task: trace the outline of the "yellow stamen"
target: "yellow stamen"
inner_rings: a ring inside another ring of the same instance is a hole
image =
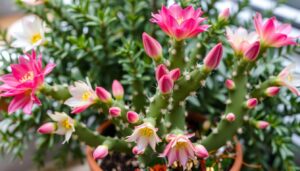
[[[294,79],[292,75],[290,74],[288,74],[287,78],[289,82],[293,81]]]
[[[185,148],[186,144],[186,142],[177,142],[175,148],[178,149]]]
[[[155,132],[151,129],[146,127],[144,129],[143,127],[140,131],[140,134],[143,136],[149,137],[153,135],[154,133]]]
[[[63,121],[62,124],[64,128],[69,129],[73,126],[71,124],[69,120],[70,119],[67,119]]]
[[[31,71],[27,72],[19,81],[22,83],[23,83],[27,81],[32,81],[34,78],[34,73]]]
[[[34,44],[41,40],[42,39],[42,35],[39,33],[34,34],[31,38],[31,43]]]
[[[183,17],[181,17],[177,19],[177,23],[180,25],[184,20]]]
[[[87,91],[85,92],[84,92],[82,96],[82,100],[85,101],[89,100],[92,94],[90,93],[92,92]]]

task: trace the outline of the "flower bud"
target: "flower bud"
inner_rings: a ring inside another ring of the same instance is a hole
[[[204,65],[207,69],[212,70],[218,67],[219,64],[222,58],[223,49],[222,44],[223,43],[219,43],[215,46],[214,46],[206,56],[204,60]]]
[[[235,84],[233,80],[227,79],[225,83],[225,85],[227,88],[227,89],[231,90],[235,89]]]
[[[158,65],[155,71],[156,80],[159,81],[162,76],[168,74],[169,72],[167,68],[164,64],[159,64],[161,65]]]
[[[261,42],[257,41],[255,42],[248,47],[248,48],[244,53],[244,58],[248,61],[252,61],[256,60],[256,59],[258,56],[260,49],[260,43]]]
[[[127,119],[129,123],[134,123],[138,122],[139,118],[139,114],[133,111],[128,111],[127,114]]]
[[[148,35],[148,34],[144,32],[142,35],[143,43],[145,51],[147,55],[155,60],[159,60],[161,58],[162,54],[162,48],[159,42],[152,37]]]
[[[96,160],[105,158],[108,154],[108,147],[104,145],[100,145],[94,150],[93,154],[93,158]]]
[[[262,129],[264,129],[268,127],[269,125],[269,123],[265,121],[258,121],[257,124],[257,128]]]
[[[250,98],[252,99],[247,100],[246,105],[248,109],[252,109],[257,106],[258,102],[259,101],[255,98]]]
[[[179,68],[178,68],[171,70],[169,74],[173,81],[179,80],[177,79],[180,77],[181,73]]]
[[[276,86],[267,88],[265,92],[267,96],[271,97],[275,96],[279,93],[280,89],[279,87],[274,87]]]
[[[112,91],[113,95],[117,100],[121,100],[123,98],[124,94],[124,89],[120,82],[118,80],[114,80],[112,86]]]
[[[207,158],[209,155],[208,151],[206,149],[203,145],[197,144],[195,147],[195,154],[200,158]]]
[[[132,153],[135,155],[139,155],[144,153],[144,151],[142,151],[138,150],[138,147],[136,145],[134,148],[133,146]]]
[[[47,122],[49,123],[46,123],[39,127],[37,131],[39,132],[37,133],[44,134],[50,134],[55,132],[56,128],[56,124],[52,122]]]
[[[167,94],[171,93],[172,89],[173,89],[174,83],[172,79],[169,75],[165,75],[159,80],[158,85],[158,86],[162,94]]]
[[[118,107],[111,107],[110,109],[109,107],[109,112],[110,116],[115,117],[117,117],[121,115],[121,109]]]
[[[229,122],[232,122],[236,119],[235,114],[231,113],[228,113],[225,118],[227,118],[225,119]]]
[[[218,20],[222,20],[227,21],[230,15],[230,11],[229,8],[225,8],[227,9],[222,10],[219,15],[218,18]]]
[[[105,89],[102,87],[96,87],[96,93],[98,97],[100,100],[101,101],[104,103],[108,103],[111,102],[112,98],[110,93]]]

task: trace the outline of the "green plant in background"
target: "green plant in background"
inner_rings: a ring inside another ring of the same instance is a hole
[[[274,19],[269,19],[261,31],[260,15],[256,15],[256,29],[260,39],[251,35],[247,37],[246,30],[227,30],[227,38],[225,34],[225,27],[233,25],[238,26],[237,19],[240,11],[247,7],[247,1],[238,4],[238,11],[229,15],[228,11],[219,14],[215,7],[216,1],[180,1],[181,6],[191,10],[191,4],[196,9],[201,7],[209,25],[201,24],[202,19],[198,10],[192,15],[180,13],[176,16],[180,6],[161,9],[160,14],[153,14],[151,21],[158,24],[163,31],[159,30],[155,25],[150,23],[151,13],[157,11],[163,1],[138,1],[134,0],[124,1],[77,1],[67,4],[59,0],[53,0],[32,6],[17,0],[18,5],[27,12],[35,15],[46,24],[45,34],[32,33],[29,41],[39,51],[43,52],[43,63],[55,63],[56,67],[46,79],[44,85],[36,81],[38,96],[43,104],[32,109],[32,115],[24,115],[19,111],[9,116],[6,111],[10,99],[1,98],[2,119],[0,148],[3,153],[11,153],[20,157],[25,149],[24,143],[35,139],[38,147],[35,159],[40,165],[44,162],[40,156],[55,144],[61,141],[58,136],[37,135],[36,131],[41,123],[48,122],[38,129],[40,133],[53,133],[64,134],[69,142],[64,144],[56,155],[63,164],[70,152],[74,158],[83,158],[79,143],[81,141],[90,146],[97,147],[94,153],[95,159],[104,158],[108,151],[134,153],[138,159],[140,168],[148,168],[158,164],[168,164],[172,167],[194,168],[203,167],[224,169],[236,167],[235,157],[240,155],[232,148],[240,145],[239,141],[232,141],[233,136],[237,136],[243,145],[245,170],[254,167],[270,170],[296,170],[292,151],[297,147],[291,142],[291,135],[299,133],[299,124],[296,120],[288,121],[286,117],[295,115],[299,110],[297,106],[297,97],[282,90],[276,97],[268,98],[276,95],[282,86],[288,86],[298,93],[289,83],[298,78],[292,75],[292,69],[277,76],[283,68],[283,58],[292,53],[298,51],[297,46],[282,47],[289,44],[296,44],[287,36],[288,26],[281,28],[274,24]],[[22,50],[15,48],[16,43],[7,39],[6,31],[1,31],[2,38],[5,43],[4,49],[1,54],[2,64],[2,75],[9,72],[8,65],[17,61],[16,54],[22,54]],[[96,134],[91,131],[108,119],[115,125],[117,139]],[[191,117],[201,117],[199,121],[185,122],[186,113]],[[22,73],[21,82],[32,81],[30,74]],[[108,91],[112,82],[113,99]],[[190,141],[188,132],[197,134]],[[200,164],[192,160],[196,156],[200,157]],[[167,22],[159,16],[169,16]],[[62,102],[73,108],[71,112]],[[172,153],[180,152],[180,158]],[[251,27],[251,22],[242,24]],[[156,40],[147,34],[156,35]],[[168,159],[158,157],[160,153]],[[95,85],[102,85],[94,91]],[[35,55],[31,54],[28,58],[33,59]],[[120,80],[124,87],[114,79]],[[32,64],[40,60],[31,60]],[[63,113],[81,113],[67,115]],[[185,148],[189,153],[181,152]],[[51,115],[55,111],[62,112]],[[77,135],[69,139],[71,134]],[[152,148],[146,148],[148,143]]]

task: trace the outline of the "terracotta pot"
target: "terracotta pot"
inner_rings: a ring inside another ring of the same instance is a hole
[[[86,155],[87,161],[91,171],[103,171],[103,170],[94,159],[93,156],[93,148],[92,148],[88,146],[86,148]],[[97,130],[100,134],[104,132],[106,128],[107,129],[111,124],[111,122],[110,121],[106,121],[100,125],[97,129]]]
[[[238,171],[242,168],[243,160],[243,155],[242,146],[236,137],[234,137],[234,140],[236,144],[235,150],[236,148],[236,153],[235,160],[230,171]],[[93,148],[92,148],[88,146],[86,148],[86,153],[87,161],[91,171],[103,171],[103,170],[95,160],[94,161],[93,154]],[[102,133],[111,125],[111,121],[106,121],[100,125],[97,129],[97,130],[100,134]],[[197,120],[201,123],[202,123],[206,120],[205,119],[204,117],[197,117],[203,115],[197,115],[194,113],[190,113],[188,118],[194,120],[194,121]],[[200,160],[201,166],[203,167],[200,167],[200,171],[205,171],[206,169],[205,164],[205,160]]]

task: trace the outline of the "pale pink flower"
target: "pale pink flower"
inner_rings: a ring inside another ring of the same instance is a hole
[[[93,158],[96,160],[105,158],[108,154],[108,147],[104,145],[100,145],[94,150],[93,154]]]
[[[235,121],[236,117],[235,114],[231,113],[228,113],[225,118],[226,118],[227,121],[231,122]]]
[[[228,19],[230,15],[230,9],[228,8],[226,8],[220,12],[218,18],[220,20],[224,20],[224,21],[228,20]]]
[[[156,132],[157,132],[157,128],[156,128],[150,123],[146,122],[141,125],[137,126],[136,126],[132,134],[133,135],[128,136],[126,141],[131,142],[136,142],[137,145],[136,153],[140,153],[144,152],[147,146],[150,145],[153,150],[155,151],[156,144],[162,141],[160,139],[157,135]]]
[[[227,89],[231,90],[235,89],[235,84],[233,80],[229,79],[228,78],[225,82],[225,85]]]
[[[64,104],[68,105],[68,106],[72,107],[72,113],[78,113],[82,112],[87,109],[90,105],[94,104],[98,98],[95,92],[90,85],[86,83],[81,81],[78,81],[74,83],[74,86],[69,86],[69,92],[73,96],[66,100]]]
[[[300,86],[300,65],[296,63],[288,65],[285,69],[282,70],[278,76],[278,80],[280,85],[285,86],[291,91],[298,96],[300,96],[300,91],[296,88]]]
[[[268,127],[269,126],[269,122],[265,121],[258,121],[256,126],[258,127],[256,128],[263,129],[264,129]]]
[[[73,132],[75,132],[75,121],[65,113],[63,112],[61,113],[57,112],[53,113],[55,114],[49,114],[49,116],[52,120],[56,122],[56,127],[57,127],[54,133],[60,135],[65,135],[65,139],[63,143],[68,142],[71,137]]]
[[[241,55],[248,49],[250,45],[257,41],[258,39],[257,33],[253,32],[249,33],[248,32],[245,28],[239,27],[238,29],[234,30],[233,30],[228,27],[226,29],[226,33],[227,39],[229,42],[234,51],[237,55]]]
[[[153,17],[150,21],[157,24],[165,33],[171,37],[176,39],[178,41],[185,39],[194,37],[198,35],[200,33],[206,31],[209,26],[207,25],[199,25],[206,19],[200,17],[203,13],[200,8],[196,9],[196,10],[192,7],[194,6],[189,6],[183,9],[179,5],[175,3],[169,7],[162,6],[162,9],[156,14],[152,14],[152,18]]]
[[[41,103],[35,94],[42,86],[44,82],[44,77],[52,71],[56,64],[50,64],[52,63],[47,64],[45,68],[42,67],[42,57],[40,54],[37,58],[36,51],[32,51],[32,53],[25,56],[19,56],[19,63],[10,65],[12,73],[0,76],[0,82],[4,82],[0,87],[0,97],[13,97],[13,98],[9,105],[8,109],[8,113],[10,114],[18,110],[18,109],[22,109],[25,114],[30,114],[32,110],[33,104],[41,105]]]
[[[269,18],[264,22],[263,23],[262,17],[260,13],[256,13],[255,17],[254,18],[254,22],[256,31],[260,38],[261,42],[263,46],[272,47],[280,47],[290,45],[295,45],[297,44],[293,39],[295,38],[288,35],[291,33],[292,28],[290,24],[281,24],[277,21],[275,17]]]
[[[112,84],[112,91],[113,95],[116,99],[121,100],[123,98],[124,94],[124,89],[122,85],[118,80],[114,80]]]
[[[26,3],[26,4],[34,6],[43,4],[45,1],[46,0],[22,0],[22,2]]]
[[[49,123],[46,123],[39,127],[37,131],[41,134],[51,134],[55,132],[56,128],[56,123],[51,122],[47,122]]]
[[[189,159],[193,160],[195,157],[195,148],[191,141],[188,139],[190,138],[194,135],[192,134],[188,135],[176,135],[168,136],[168,138],[170,141],[167,146],[166,146],[164,151],[161,155],[161,157],[167,157],[168,159],[168,164],[169,166],[173,164],[176,161],[178,161],[185,170],[185,168],[187,163]]]

